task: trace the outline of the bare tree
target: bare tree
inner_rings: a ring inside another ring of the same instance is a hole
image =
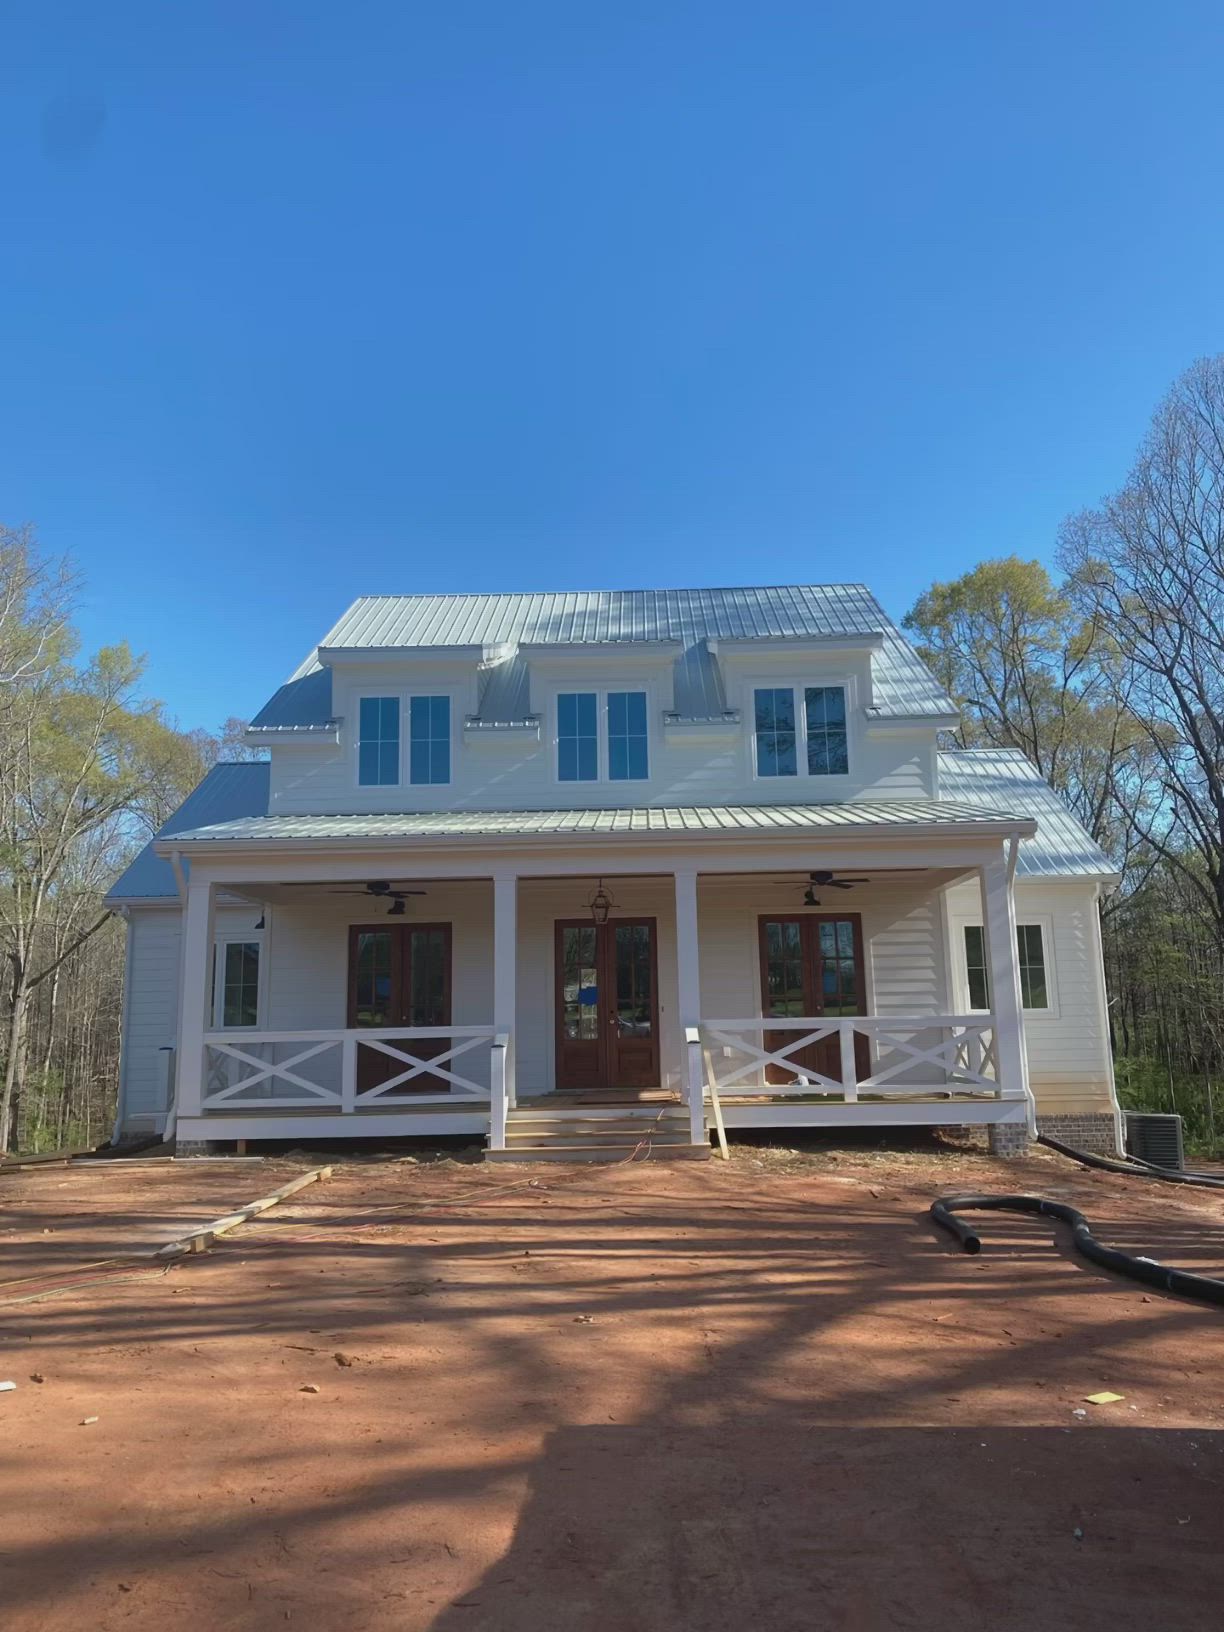
[[[1119,493],[1064,525],[1059,555],[1070,576],[1069,592],[1077,608],[1105,635],[1125,666],[1127,706],[1159,771],[1160,800],[1128,811],[1128,822],[1139,838],[1201,898],[1213,921],[1218,945],[1224,948],[1224,355],[1198,361],[1176,384],[1158,410],[1129,479]]]

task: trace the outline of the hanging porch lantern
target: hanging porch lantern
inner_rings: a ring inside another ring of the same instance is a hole
[[[596,925],[602,925],[607,923],[610,911],[615,904],[605,888],[602,878],[600,878],[597,890],[588,903],[593,921]]]

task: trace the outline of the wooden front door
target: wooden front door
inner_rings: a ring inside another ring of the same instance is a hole
[[[759,921],[763,1016],[782,1018],[859,1015],[865,1013],[865,987],[861,916],[854,913],[840,914],[806,914],[790,917],[762,916]],[[834,1034],[790,1055],[800,1073],[806,1068],[838,1082],[841,1078],[840,1041]],[[865,1036],[855,1034],[856,1069],[859,1080],[870,1075],[870,1052]],[[775,1052],[796,1039],[795,1031],[765,1031],[765,1050]],[[795,1082],[796,1072],[771,1064],[766,1069],[766,1081],[779,1084]]]
[[[442,1026],[451,1024],[451,925],[408,923],[351,926],[349,938],[348,1027],[384,1029],[412,1026]],[[409,1068],[405,1062],[370,1047],[357,1047],[357,1091],[372,1089]],[[404,1050],[420,1058],[434,1057],[451,1047],[449,1038],[403,1040]],[[396,1089],[396,1093],[448,1091],[451,1085],[443,1078],[422,1073]]]
[[[659,1086],[656,923],[653,918],[614,920],[600,926],[586,921],[557,921],[555,928],[556,1085],[558,1089],[643,1088]]]

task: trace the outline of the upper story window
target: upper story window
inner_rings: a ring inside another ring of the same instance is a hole
[[[609,781],[642,781],[649,777],[649,742],[647,693],[643,691],[590,692],[560,693],[557,698],[557,777],[561,782],[596,782],[603,778]]]
[[[806,739],[808,771],[810,775],[840,775],[849,773],[845,695],[843,687],[807,687],[805,691]]]
[[[557,701],[558,778],[562,781],[598,781],[598,723],[597,694],[593,692],[559,694]]]
[[[410,700],[410,780],[412,784],[436,785],[449,783],[451,754],[450,697],[444,696],[413,696]]]
[[[797,775],[794,693],[790,688],[761,688],[755,692],[755,721],[758,775],[764,777]]]
[[[358,784],[364,787],[397,787],[403,779],[403,746],[401,741],[402,701],[400,695],[360,697],[358,705]],[[447,695],[417,695],[408,697],[408,781],[414,785],[437,785],[451,782],[451,698]]]
[[[359,707],[358,779],[361,786],[396,786],[400,779],[400,700],[397,696],[369,697],[360,698]]]
[[[607,698],[608,774],[610,781],[647,780],[649,773],[647,701],[645,692],[609,692]]]
[[[800,693],[802,720],[798,716],[796,687],[757,688],[754,693],[754,719],[756,770],[758,777],[786,777],[799,775],[799,743],[801,735],[805,746],[804,763],[809,776],[846,775],[849,769],[845,688],[838,686],[804,687]]]

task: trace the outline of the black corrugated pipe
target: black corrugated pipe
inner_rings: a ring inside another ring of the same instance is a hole
[[[957,1237],[966,1252],[979,1253],[982,1240],[968,1222],[955,1216],[959,1210],[995,1210],[1037,1214],[1057,1219],[1071,1226],[1074,1247],[1083,1257],[1140,1283],[1224,1307],[1224,1281],[1169,1267],[1145,1257],[1136,1256],[1097,1242],[1084,1215],[1070,1205],[1027,1194],[1006,1195],[966,1194],[941,1197],[930,1207],[930,1216],[937,1225]]]
[[[1159,1179],[1168,1182],[1224,1190],[1224,1177],[1164,1168],[1129,1155],[1124,1159],[1110,1158],[1079,1150],[1045,1134],[1038,1133],[1037,1142],[1090,1168],[1133,1176]]]

